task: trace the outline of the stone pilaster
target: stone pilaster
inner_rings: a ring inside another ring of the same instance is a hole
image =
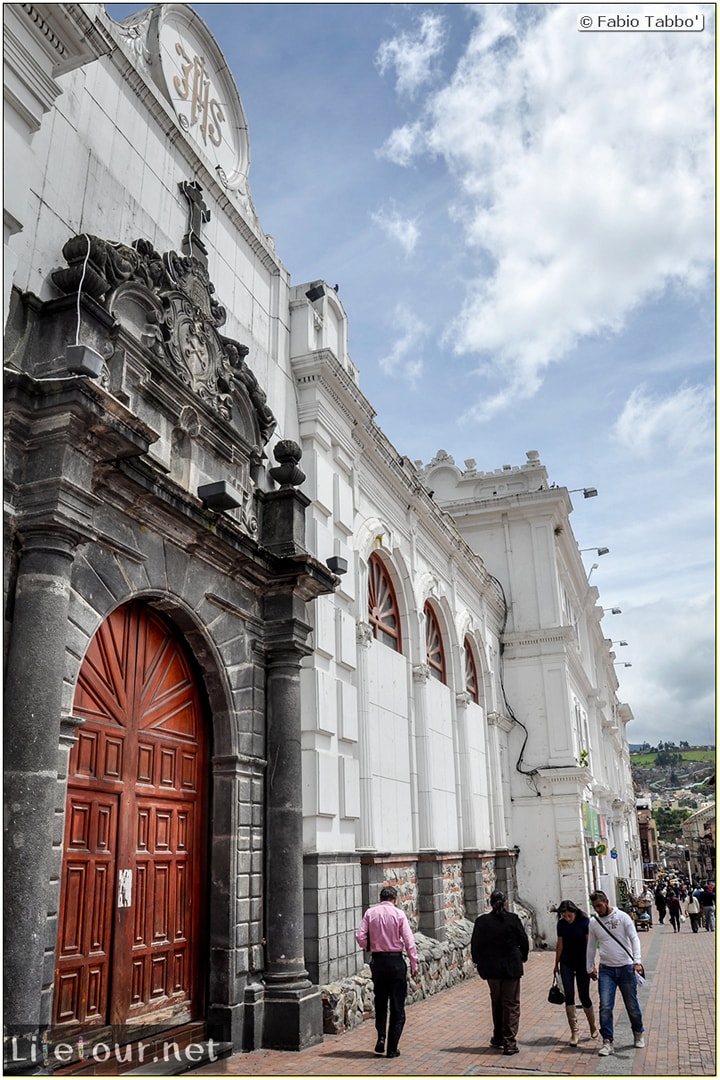
[[[4,747],[6,815],[5,824],[4,890],[6,995],[4,1001],[6,1031],[16,1028],[26,1033],[48,1019],[40,1016],[43,984],[43,948],[46,937],[50,882],[58,873],[53,864],[52,827],[57,797],[62,695],[72,567],[75,547],[81,537],[64,527],[47,525],[26,531],[21,537],[22,547],[14,598],[13,622],[8,656],[4,711],[5,740]]]
[[[356,625],[357,655],[358,732],[360,775],[360,802],[361,814],[358,824],[357,847],[359,851],[374,851],[376,847],[375,822],[375,813],[370,745],[368,685],[368,653],[373,641],[372,627],[364,621],[359,621]]]
[[[423,933],[439,941],[445,941],[447,937],[445,918],[443,865],[442,856],[437,852],[423,852],[418,855],[417,870],[418,910],[418,929]]]
[[[478,844],[477,823],[473,797],[473,780],[470,756],[470,743],[468,727],[468,706],[472,698],[466,690],[455,694],[455,726],[457,733],[461,820],[461,843],[463,848],[475,848]]]
[[[418,846],[421,851],[434,848],[434,834],[431,799],[432,793],[431,773],[427,719],[426,687],[430,678],[430,668],[426,663],[413,666],[412,672],[415,691],[413,696],[417,753],[418,821]]]

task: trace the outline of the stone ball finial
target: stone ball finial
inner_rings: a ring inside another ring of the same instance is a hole
[[[302,456],[302,451],[299,445],[291,440],[280,440],[273,449],[273,454],[279,465],[269,469],[269,475],[283,488],[299,486],[306,478],[302,470],[298,467],[298,463]]]

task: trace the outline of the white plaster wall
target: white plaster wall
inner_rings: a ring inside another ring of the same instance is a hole
[[[472,846],[488,850],[492,845],[490,826],[490,794],[488,788],[488,761],[489,741],[487,733],[484,711],[478,704],[471,702],[467,707],[468,739],[468,749],[470,760],[472,807]]]
[[[430,804],[433,835],[433,846],[446,851],[456,850],[460,844],[458,832],[458,780],[455,769],[455,749],[453,727],[453,704],[450,688],[432,677],[425,686],[427,723],[429,746],[429,761],[431,788]]]
[[[370,647],[368,659],[369,720],[369,744],[372,781],[372,797],[376,812],[376,845],[378,850],[404,852],[413,851],[412,822],[411,817],[412,805],[407,687],[407,658],[375,640]]]

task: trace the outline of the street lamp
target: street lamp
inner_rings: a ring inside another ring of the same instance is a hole
[[[595,551],[599,557],[608,554],[610,550],[608,547],[599,547],[597,548],[589,547],[587,548],[579,549],[580,552]]]
[[[599,494],[598,493],[597,489],[593,487],[585,487],[587,488],[568,489],[569,493],[582,492],[585,499],[595,497]]]
[[[622,666],[626,668],[633,667],[632,663],[628,662],[617,662],[612,666]]]
[[[619,607],[612,607],[610,608],[602,608],[603,613],[609,612],[614,615],[617,615],[623,613]]]

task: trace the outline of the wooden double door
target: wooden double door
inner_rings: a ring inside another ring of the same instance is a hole
[[[163,616],[135,601],[116,610],[96,632],[82,665],[74,702],[74,713],[80,720],[69,763],[54,1002],[54,1025],[86,1029],[108,1025],[174,1025],[200,1018],[202,1008],[206,838],[206,751],[199,691],[181,641]]]

